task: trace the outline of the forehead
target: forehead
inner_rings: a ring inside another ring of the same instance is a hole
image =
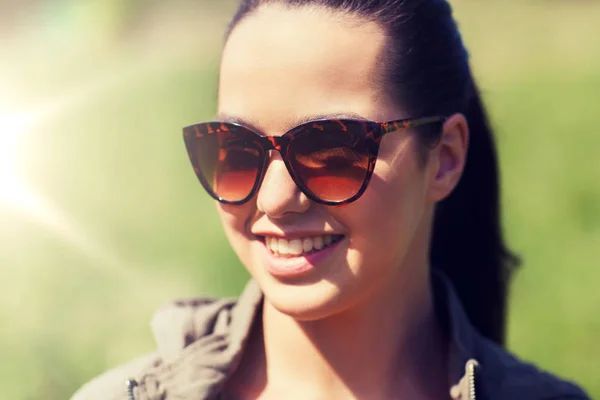
[[[385,42],[384,32],[377,23],[362,21],[356,17],[333,12],[322,8],[285,8],[281,6],[271,5],[263,7],[241,21],[231,34],[225,47],[221,65],[219,89],[219,113],[252,120],[264,130],[281,130],[295,118],[310,115],[333,113],[356,113],[371,119],[381,98],[379,84],[381,71],[378,64]]]

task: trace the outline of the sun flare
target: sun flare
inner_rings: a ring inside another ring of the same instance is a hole
[[[20,168],[22,144],[23,140],[28,128],[33,121],[31,116],[26,113],[20,112],[7,112],[0,109],[0,204],[7,203],[12,206],[24,206],[28,199],[27,191],[23,183]]]
[[[23,150],[28,134],[33,126],[44,115],[40,112],[3,112],[0,108],[0,207],[18,211],[43,226],[51,230],[65,241],[93,260],[99,261],[105,266],[115,266],[122,265],[122,261],[118,258],[116,250],[109,250],[99,243],[58,208],[54,207],[41,196],[23,179],[22,162],[25,155]]]

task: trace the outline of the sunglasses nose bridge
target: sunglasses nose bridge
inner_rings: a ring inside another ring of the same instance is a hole
[[[266,154],[271,150],[275,150],[279,152],[284,157],[286,152],[288,142],[287,138],[283,136],[264,136],[262,142],[262,146]]]

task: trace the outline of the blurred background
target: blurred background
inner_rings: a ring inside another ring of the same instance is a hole
[[[154,348],[148,324],[155,308],[173,298],[200,294],[237,295],[248,277],[227,244],[212,204],[192,173],[181,139],[181,127],[214,115],[217,69],[225,25],[237,2],[233,0],[0,0],[0,359],[1,399],[67,399],[84,382],[108,368]],[[600,94],[600,3],[591,1],[501,1],[454,0],[453,4],[497,133],[502,171],[504,222],[510,246],[523,256],[524,264],[516,276],[512,289],[509,325],[509,348],[521,357],[582,384],[594,398],[600,398],[600,271],[598,252],[600,247]]]

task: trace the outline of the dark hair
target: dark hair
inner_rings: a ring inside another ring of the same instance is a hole
[[[506,247],[502,237],[499,201],[499,180],[493,135],[469,66],[468,57],[447,0],[243,0],[229,26],[227,36],[242,19],[264,4],[277,3],[290,7],[319,6],[357,16],[366,20],[377,22],[385,29],[389,39],[386,53],[382,55],[381,62],[390,96],[415,116],[462,113],[466,116],[470,130],[470,145],[464,172],[460,182],[451,195],[437,205],[432,238],[431,257],[432,264],[443,271],[451,280],[472,323],[481,334],[499,344],[504,346],[508,282],[517,260]],[[423,135],[423,149],[439,140],[440,132],[438,128],[434,135]]]

